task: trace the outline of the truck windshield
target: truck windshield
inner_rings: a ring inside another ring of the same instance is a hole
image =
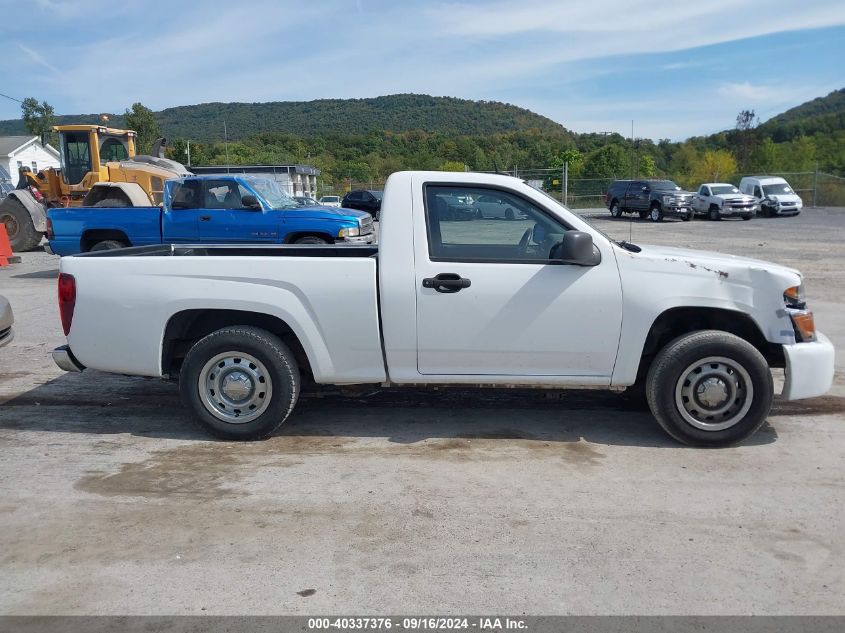
[[[735,194],[740,193],[739,189],[734,186],[730,185],[724,185],[720,186],[712,186],[711,190],[714,195],[729,194]]]
[[[273,209],[290,209],[297,208],[301,206],[294,198],[281,189],[276,181],[266,178],[250,177],[245,179],[267,203]]]
[[[652,190],[672,190],[670,191],[680,190],[681,188],[672,181],[668,180],[664,180],[660,181],[650,181],[649,184]]]

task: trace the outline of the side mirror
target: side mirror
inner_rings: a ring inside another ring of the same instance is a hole
[[[642,191],[645,192],[649,192],[649,188],[647,186],[643,186],[645,187],[642,187]]]
[[[261,206],[257,199],[255,195],[247,195],[242,197],[241,202],[244,208],[260,210]]]
[[[584,266],[597,266],[601,261],[601,256],[599,251],[595,248],[591,234],[584,232],[571,230],[564,233],[562,241],[553,247],[550,254],[550,259],[560,263]]]

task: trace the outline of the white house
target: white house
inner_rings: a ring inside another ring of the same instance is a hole
[[[13,183],[17,184],[20,166],[27,166],[34,172],[51,167],[58,168],[60,164],[58,151],[48,144],[42,145],[38,136],[0,136],[0,164],[6,168],[12,179]]]

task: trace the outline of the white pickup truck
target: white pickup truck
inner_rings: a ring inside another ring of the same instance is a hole
[[[546,195],[514,177],[470,173],[402,172],[392,175],[385,186],[379,246],[176,245],[139,247],[62,258],[58,301],[68,343],[52,353],[57,364],[65,370],[93,369],[141,376],[178,377],[184,403],[213,435],[230,439],[257,439],[269,435],[292,413],[302,384],[477,385],[505,387],[641,389],[655,418],[673,438],[692,445],[731,445],[751,435],[765,420],[774,399],[771,367],[786,367],[783,395],[790,400],[825,394],[832,382],[835,351],[827,338],[815,330],[812,314],[805,305],[800,273],[771,263],[718,254],[616,242]],[[448,213],[455,200],[479,199],[486,194],[506,201],[516,212],[511,219]]]

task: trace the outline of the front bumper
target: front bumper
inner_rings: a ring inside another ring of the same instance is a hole
[[[80,363],[75,357],[67,345],[63,345],[53,350],[52,357],[56,365],[62,370],[70,372],[82,372],[86,367]]]
[[[691,206],[676,206],[664,205],[664,216],[669,215],[679,217],[692,217],[693,213],[693,210]]]
[[[786,361],[785,374],[786,378],[782,394],[786,400],[794,400],[815,397],[825,394],[831,388],[834,375],[834,361],[835,355],[834,348],[831,342],[824,334],[817,332],[817,341],[783,345]]]
[[[337,241],[344,244],[363,245],[373,244],[375,238],[374,233],[371,233],[363,236],[353,237],[345,237]]]

